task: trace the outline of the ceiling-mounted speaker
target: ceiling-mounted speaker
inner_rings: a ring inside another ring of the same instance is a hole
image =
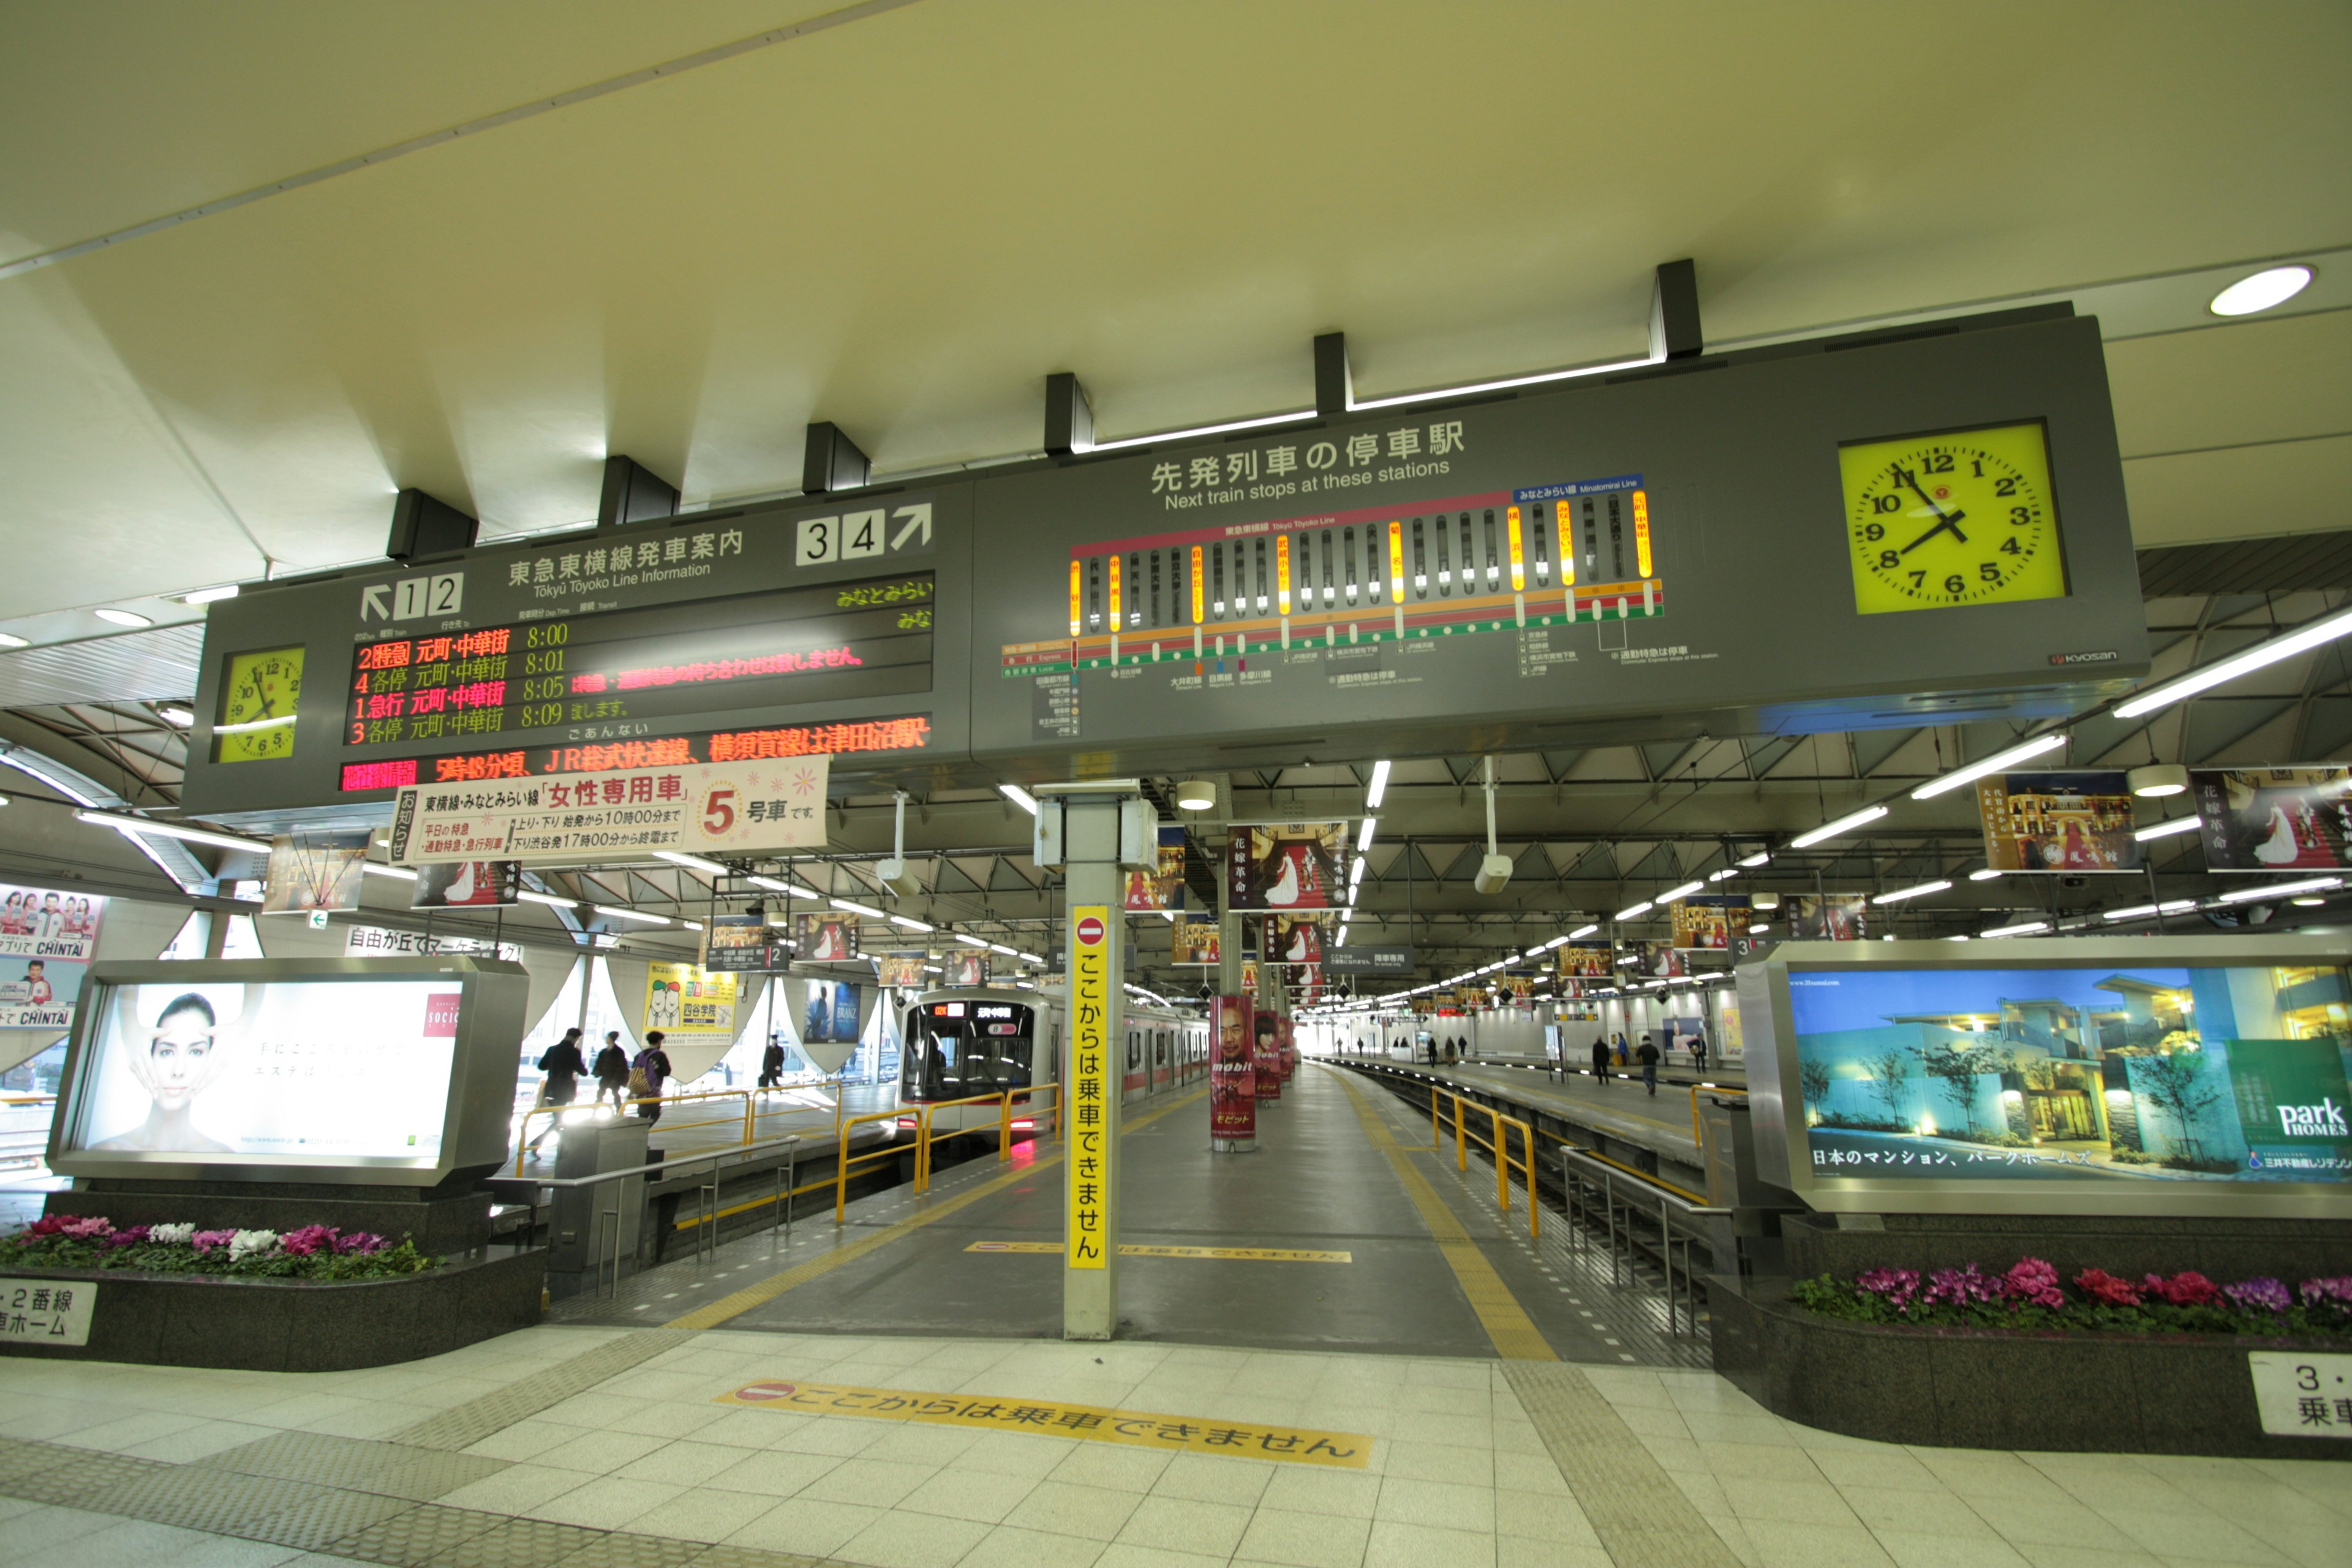
[[[1500,892],[1507,884],[1512,874],[1513,863],[1509,857],[1498,854],[1491,854],[1483,858],[1474,881],[1475,889],[1483,896]]]

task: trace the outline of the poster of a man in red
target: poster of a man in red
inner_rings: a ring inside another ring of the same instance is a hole
[[[1246,997],[1225,995],[1215,998],[1213,1012],[1214,1041],[1211,1069],[1212,1140],[1240,1140],[1255,1138],[1255,1068],[1251,1054],[1246,1022],[1251,1014]]]
[[[1280,1099],[1282,1079],[1281,1020],[1276,1013],[1261,1010],[1255,1014],[1253,1058],[1256,1073],[1256,1099],[1262,1102]]]

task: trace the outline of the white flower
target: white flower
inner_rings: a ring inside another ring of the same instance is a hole
[[[184,1245],[190,1243],[195,1232],[195,1225],[188,1223],[169,1223],[152,1226],[150,1233],[151,1240],[156,1243]]]
[[[262,1229],[236,1231],[230,1243],[230,1259],[236,1261],[248,1257],[268,1256],[278,1251],[280,1239],[278,1232]]]

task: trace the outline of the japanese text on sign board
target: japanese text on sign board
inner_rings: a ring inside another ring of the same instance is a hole
[[[1108,906],[1081,906],[1070,910],[1071,951],[1070,1104],[1072,1108],[1072,1138],[1066,1187],[1068,1206],[1066,1268],[1099,1269],[1108,1267],[1108,1131],[1116,1103],[1111,1058],[1108,952],[1112,912]]]
[[[0,1341],[80,1346],[87,1345],[99,1287],[86,1282],[0,1279]]]

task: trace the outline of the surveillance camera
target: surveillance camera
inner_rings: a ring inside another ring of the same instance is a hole
[[[923,890],[921,880],[903,858],[893,858],[877,863],[877,873],[879,882],[893,894],[901,897],[914,896]]]
[[[1510,879],[1513,863],[1509,858],[1498,854],[1484,857],[1474,881],[1475,890],[1483,895],[1490,895],[1501,891]]]

